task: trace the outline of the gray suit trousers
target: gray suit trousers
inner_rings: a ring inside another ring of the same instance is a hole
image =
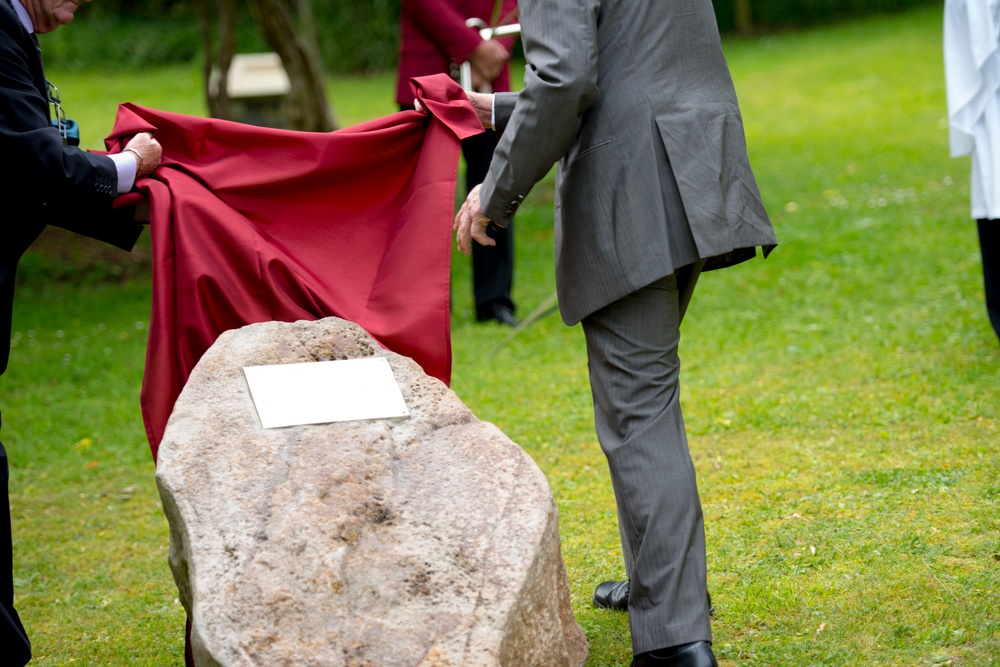
[[[706,595],[706,558],[703,517],[679,401],[679,327],[683,312],[676,274],[657,281],[587,316],[581,323],[586,337],[597,434],[609,465],[617,506],[620,533],[627,574],[631,581],[628,611],[634,654],[680,644],[712,639]]]

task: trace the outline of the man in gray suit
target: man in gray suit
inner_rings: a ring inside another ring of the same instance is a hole
[[[558,162],[555,214],[556,278],[561,315],[568,326],[582,321],[587,344],[597,434],[608,461],[617,503],[620,532],[628,580],[627,601],[635,666],[711,667],[717,664],[711,650],[703,518],[679,402],[679,325],[699,272],[728,266],[753,257],[759,245],[765,255],[777,244],[748,161],[741,116],[721,44],[711,0],[520,0],[520,21],[527,65],[523,92],[469,97],[486,126],[494,126],[500,137],[487,179],[467,199],[455,220],[459,248],[468,254],[472,240],[489,245],[488,224],[506,225],[531,188]]]

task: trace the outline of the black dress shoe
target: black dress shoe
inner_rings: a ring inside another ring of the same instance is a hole
[[[521,321],[515,316],[513,311],[507,305],[494,305],[492,309],[493,315],[493,319],[500,324],[511,327],[516,327]]]
[[[700,641],[645,653],[635,656],[632,662],[632,667],[717,667],[717,662],[712,652],[710,642]]]
[[[593,600],[596,607],[603,609],[607,609],[617,611],[627,611],[627,606],[630,587],[630,582],[627,580],[623,581],[609,581],[599,584],[596,588],[593,596]],[[714,605],[712,604],[710,594],[706,593],[708,601],[709,614],[714,616]]]
[[[603,609],[607,609],[617,611],[626,611],[627,607],[630,585],[629,580],[623,581],[607,581],[600,584],[596,587],[593,597],[593,601],[596,607]]]

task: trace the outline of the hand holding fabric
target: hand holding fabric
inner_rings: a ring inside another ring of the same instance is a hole
[[[489,129],[493,128],[492,112],[493,110],[493,95],[489,94],[466,91],[466,94],[476,113],[478,118],[484,129]],[[426,110],[419,99],[414,99],[414,109],[421,113],[426,113]]]
[[[484,128],[488,129],[493,127],[492,111],[493,111],[493,94],[478,93],[469,91],[467,93],[469,100],[476,112],[478,117]]]
[[[136,180],[149,175],[159,166],[162,155],[162,148],[158,141],[148,132],[142,132],[134,136],[122,150],[133,154],[137,162]]]
[[[494,246],[497,242],[487,234],[487,227],[491,221],[482,213],[480,201],[480,193],[481,185],[477,185],[469,193],[467,198],[456,216],[453,227],[456,231],[456,239],[459,250],[468,256],[471,252],[473,240],[484,246]]]

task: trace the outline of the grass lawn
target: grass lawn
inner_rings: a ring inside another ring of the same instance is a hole
[[[939,9],[729,43],[725,45],[742,106],[753,165],[781,244],[771,257],[703,276],[683,327],[683,402],[706,518],[716,654],[724,667],[827,665],[1000,667],[1000,347],[985,317],[975,225],[969,218],[969,161],[948,158]],[[168,539],[138,408],[149,300],[148,281],[63,283],[46,280],[34,256],[18,293],[10,370],[0,380],[5,442],[10,454],[17,604],[35,644],[35,665],[122,665],[158,667],[181,664],[183,615],[166,561]],[[482,419],[494,422],[529,452],[548,477],[561,511],[561,532],[577,617],[590,639],[592,667],[630,664],[627,616],[591,609],[593,585],[623,575],[607,468],[593,432],[583,333],[550,315],[492,356],[506,329],[474,323],[468,259],[454,256],[453,388]],[[197,69],[175,68],[141,74],[64,74],[48,63],[70,116],[82,122],[85,143],[96,148],[111,126],[113,105],[124,100],[184,113],[203,113]],[[553,292],[551,176],[525,201],[516,224],[517,260],[515,295],[522,316]],[[393,76],[331,79],[330,94],[342,124],[393,112]]]

